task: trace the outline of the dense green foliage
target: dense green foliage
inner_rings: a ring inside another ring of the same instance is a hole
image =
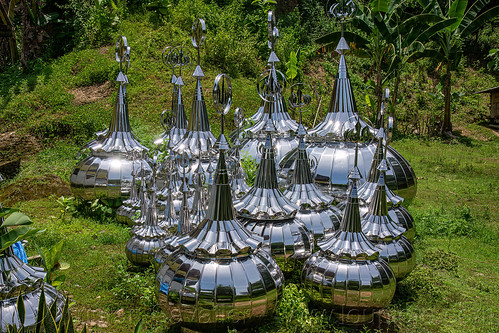
[[[451,104],[456,140],[429,139],[438,132],[444,104],[440,62],[430,57],[400,66],[400,83],[395,114],[397,119],[394,146],[409,160],[418,177],[418,196],[409,208],[416,220],[418,267],[408,278],[398,283],[396,296],[390,307],[380,312],[370,326],[352,328],[338,325],[328,313],[314,307],[299,287],[299,280],[287,281],[283,296],[275,315],[252,330],[264,332],[336,332],[361,331],[440,332],[499,331],[499,294],[497,257],[499,177],[498,134],[483,125],[489,113],[487,96],[472,93],[497,85],[497,71],[493,65],[487,68],[489,49],[498,48],[497,20],[484,25],[480,33],[462,40],[464,54],[455,68]],[[61,0],[47,2],[46,9],[62,12],[59,22],[46,23],[54,28],[41,57],[28,62],[27,67],[7,66],[0,73],[0,122],[2,135],[12,131],[35,139],[41,145],[36,149],[19,148],[15,158],[23,158],[20,173],[2,186],[47,174],[55,174],[67,181],[77,160],[78,147],[93,138],[94,132],[106,128],[116,95],[114,82],[118,69],[114,59],[114,42],[119,35],[126,35],[132,50],[127,93],[132,127],[143,144],[150,145],[163,130],[159,124],[160,114],[171,102],[169,79],[171,74],[159,58],[166,45],[190,45],[190,29],[193,19],[199,16],[207,20],[208,34],[200,56],[206,78],[202,81],[213,131],[218,135],[219,121],[211,102],[211,85],[216,74],[223,70],[232,76],[234,107],[243,107],[248,116],[261,104],[255,90],[256,77],[264,68],[269,52],[266,42],[266,10],[273,5],[268,1],[234,0],[103,0],[87,1]],[[137,270],[128,263],[123,250],[130,229],[114,221],[113,203],[98,201],[83,203],[71,197],[54,197],[18,202],[18,208],[31,217],[35,227],[47,230],[35,237],[37,246],[50,249],[64,240],[61,260],[71,265],[65,272],[54,271],[52,278],[67,276],[62,286],[75,303],[71,310],[79,331],[85,322],[96,332],[129,332],[141,318],[147,332],[179,331],[156,306],[154,294],[154,274],[149,270]],[[338,54],[322,51],[313,41],[331,31],[339,31],[339,26],[329,20],[323,9],[326,1],[299,1],[279,1],[276,8],[281,37],[276,52],[281,61],[279,69],[286,74],[291,52],[297,53],[295,82],[308,81],[318,93],[314,106],[304,112],[304,123],[310,127],[326,114],[338,61]],[[359,113],[370,116],[376,108],[367,96],[374,96],[376,76],[371,59],[358,57],[353,52],[346,57]],[[191,66],[183,70],[185,109],[189,111],[194,83]],[[422,11],[416,1],[407,1],[408,13]],[[391,64],[381,61],[381,74],[387,78]],[[27,247],[29,255],[38,253],[33,241]],[[228,116],[228,131],[233,129],[233,110]],[[245,160],[247,168],[256,169],[251,160]],[[394,81],[388,78],[384,83],[393,89]],[[345,28],[362,34],[351,24]],[[191,50],[191,59],[195,63],[196,54]]]

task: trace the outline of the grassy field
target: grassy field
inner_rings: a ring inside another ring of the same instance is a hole
[[[34,243],[47,248],[63,239],[65,244],[63,260],[71,265],[69,269],[58,273],[67,277],[62,288],[72,300],[72,312],[80,328],[85,323],[95,332],[132,332],[135,324],[142,318],[148,332],[179,331],[157,307],[153,290],[155,274],[152,270],[137,270],[127,263],[123,247],[129,236],[129,228],[115,222],[112,211],[100,204],[91,207],[68,199],[62,205],[58,195],[38,195],[31,189],[44,187],[46,180],[39,178],[48,174],[60,177],[64,188],[77,159],[78,147],[90,139],[94,133],[107,125],[115,94],[114,80],[117,72],[113,48],[104,47],[72,52],[54,61],[33,63],[27,74],[14,67],[0,74],[0,113],[1,135],[13,132],[24,142],[2,153],[22,160],[19,175],[1,185],[0,196],[10,187],[24,183],[24,191],[11,191],[4,199],[30,216],[38,227],[46,230],[28,243],[29,255],[36,254]],[[499,208],[499,138],[497,132],[457,114],[455,126],[462,132],[458,139],[448,140],[405,137],[392,143],[412,165],[418,177],[418,193],[408,210],[414,215],[418,234],[414,243],[419,264],[409,277],[398,283],[396,295],[391,305],[378,314],[373,324],[361,328],[337,325],[329,315],[309,306],[307,298],[299,288],[299,281],[286,281],[284,296],[274,317],[249,331],[274,332],[499,332]],[[165,28],[153,29],[139,22],[125,23],[122,27],[132,45],[132,65],[129,71],[130,84],[128,91],[132,127],[142,142],[150,146],[161,130],[158,116],[169,100],[169,74],[158,58],[163,46],[188,41],[188,36]],[[242,106],[250,115],[260,102],[254,90],[254,79],[241,76],[233,79],[235,106]],[[323,80],[323,91],[329,91],[330,73],[320,72],[321,64],[314,63],[311,70],[315,80]],[[468,75],[485,86],[494,84],[490,77],[467,71],[456,80],[463,83]],[[474,106],[486,111],[487,97],[467,96],[467,113]],[[209,67],[204,70],[207,77],[203,82],[208,102],[211,85],[218,69]],[[186,74],[186,108],[190,107],[193,78]],[[218,132],[218,117],[209,102],[209,110],[214,132]],[[366,110],[361,90],[355,89],[360,111]],[[361,86],[361,78],[354,77],[354,89]],[[334,64],[327,63],[323,66],[334,70]],[[311,124],[311,113],[304,116]]]
[[[499,159],[494,153],[499,141],[495,138],[488,143],[471,139],[467,144],[406,139],[395,142],[394,146],[410,161],[418,176],[418,195],[408,210],[415,216],[418,235],[415,242],[419,265],[408,278],[398,283],[396,296],[391,305],[380,313],[373,325],[364,328],[365,332],[387,331],[402,332],[498,332],[499,305],[498,216],[495,201],[498,197],[499,176],[497,170]],[[70,212],[65,213],[55,197],[19,203],[19,207],[35,221],[35,225],[47,230],[32,241],[47,248],[62,239],[66,242],[62,259],[71,265],[69,270],[60,272],[68,277],[63,287],[74,302],[72,310],[78,322],[90,324],[95,332],[130,332],[134,324],[142,317],[149,332],[162,332],[169,329],[169,319],[157,309],[153,290],[154,274],[152,270],[138,271],[129,265],[124,254],[124,245],[129,236],[129,229],[117,223],[102,211],[86,212],[85,216],[73,217]],[[300,291],[298,281],[288,281],[276,316],[254,330],[267,331],[355,331],[359,328],[341,327],[317,309],[308,308],[306,296]],[[58,164],[53,155],[50,163]],[[459,156],[467,156],[465,163]],[[36,164],[39,158],[34,158],[32,163]],[[31,245],[29,251],[35,253]]]

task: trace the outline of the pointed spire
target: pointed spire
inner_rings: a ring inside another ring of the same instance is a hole
[[[362,231],[361,224],[361,220],[359,208],[358,189],[358,179],[357,174],[354,170],[358,167],[356,162],[349,176],[351,183],[344,215],[340,224],[339,230],[330,238],[317,244],[321,249],[327,253],[331,253],[335,256],[342,258],[346,258],[354,260],[372,260],[379,257],[379,253],[371,242],[367,238]]]

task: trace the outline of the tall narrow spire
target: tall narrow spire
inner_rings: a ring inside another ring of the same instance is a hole
[[[143,225],[139,225],[132,230],[132,235],[125,247],[125,251],[128,258],[134,265],[149,266],[155,254],[164,244],[164,239],[167,234],[165,230],[158,226],[158,220],[156,208],[156,174],[158,167],[157,158],[157,154],[153,159],[153,173],[150,181],[150,185],[148,189],[148,200],[144,200],[147,204],[147,210],[144,223]]]
[[[291,89],[290,105],[299,109],[299,129],[297,135],[300,141],[294,170],[292,182],[284,194],[291,202],[296,203],[299,207],[296,217],[303,221],[308,230],[314,234],[314,238],[317,240],[323,237],[327,238],[338,229],[340,223],[341,217],[340,211],[332,205],[333,198],[323,193],[314,183],[312,175],[311,166],[308,157],[304,140],[306,131],[302,123],[302,112],[301,107],[309,104],[311,100],[310,96],[301,90],[307,86],[301,84],[296,84]],[[295,94],[294,87],[298,87]]]
[[[206,36],[206,26],[204,20],[200,19],[196,19],[193,24],[192,29],[192,42],[197,51],[197,65],[192,76],[196,79],[196,84],[187,132],[182,140],[173,148],[176,153],[187,152],[191,158],[199,155],[199,150],[201,150],[201,155],[205,158],[210,158],[210,151],[216,140],[211,131],[209,121],[205,100],[203,93],[201,81],[205,76],[201,68],[200,61],[200,48],[204,43]]]

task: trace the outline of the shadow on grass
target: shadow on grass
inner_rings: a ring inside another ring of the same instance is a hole
[[[53,71],[51,66],[49,66],[41,60],[35,60],[28,63],[28,67],[24,72],[20,66],[13,65],[8,67],[2,72],[0,72],[0,80],[2,83],[0,90],[0,96],[4,97],[0,108],[5,108],[9,103],[14,95],[17,95],[20,91],[22,85],[26,84],[28,93],[29,92],[33,91],[39,81],[39,76],[43,77],[41,82],[45,84],[49,81]]]

